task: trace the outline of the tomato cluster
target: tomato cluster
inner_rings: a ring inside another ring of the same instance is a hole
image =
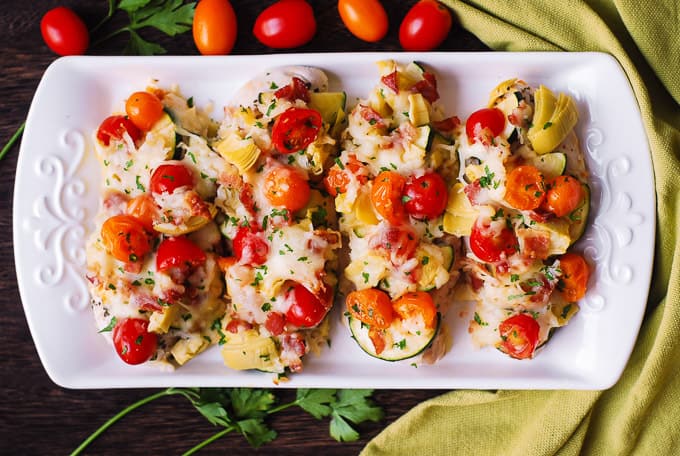
[[[448,202],[448,192],[446,184],[441,175],[433,171],[428,172],[419,177],[411,176],[407,179],[397,172],[389,171],[383,171],[375,178],[371,192],[371,200],[376,211],[387,221],[393,225],[398,225],[404,221],[408,215],[420,220],[431,220],[441,215],[444,211]]]

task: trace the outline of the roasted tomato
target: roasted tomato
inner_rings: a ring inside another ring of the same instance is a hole
[[[383,291],[373,288],[354,291],[348,294],[346,301],[347,309],[352,317],[376,329],[385,329],[389,327],[394,318],[394,314],[391,301],[389,295]]]
[[[230,53],[235,43],[237,36],[237,18],[233,8],[229,0],[201,0],[196,6],[193,19],[192,30],[194,42],[197,48],[202,55],[222,55]]]
[[[389,22],[386,12],[382,4],[377,0],[338,0],[338,11],[343,22],[349,31],[355,36],[363,41],[372,42],[376,42],[382,39],[387,34]]]
[[[206,262],[207,257],[205,252],[196,244],[184,236],[166,238],[159,244],[156,260],[156,269],[159,271],[166,271],[172,268],[177,268],[183,270],[189,270],[202,265]]]
[[[538,208],[545,198],[545,194],[543,177],[540,172],[536,167],[529,165],[524,165],[513,169],[507,176],[506,185],[505,201],[513,207],[520,210],[532,210]]]
[[[345,193],[351,180],[350,174],[357,176],[358,181],[362,184],[366,184],[367,178],[365,175],[359,175],[359,173],[364,166],[356,157],[355,155],[350,155],[347,164],[340,166],[340,164],[336,164],[330,168],[328,174],[324,180],[325,187],[329,194],[334,197],[341,193]]]
[[[181,163],[166,163],[158,166],[154,171],[150,180],[150,191],[157,194],[167,193],[172,194],[177,189],[181,187],[194,185],[194,179],[192,171]]]
[[[393,309],[398,316],[403,320],[421,319],[425,328],[434,328],[436,321],[437,311],[433,299],[429,293],[422,291],[405,293],[393,302]]]
[[[496,108],[483,108],[471,114],[467,120],[465,126],[468,139],[470,143],[477,141],[486,142],[502,133],[505,127],[505,116],[502,111]]]
[[[304,0],[279,0],[268,7],[260,13],[256,19],[253,29],[254,36],[263,44],[272,48],[293,48],[301,46],[309,42],[316,33],[317,26],[313,8]]]
[[[312,293],[305,287],[298,283],[292,287],[287,294],[287,298],[291,304],[286,314],[286,320],[293,325],[300,327],[312,328],[318,325],[323,319],[330,307],[330,303],[325,303]]]
[[[148,194],[142,194],[128,201],[127,206],[126,213],[134,217],[143,224],[144,228],[149,232],[153,232],[153,224],[158,212],[158,209],[154,202],[152,197]]]
[[[583,193],[581,183],[574,177],[567,175],[562,175],[556,177],[548,183],[546,198],[542,207],[548,211],[554,213],[558,218],[569,214],[577,208],[583,199]]]
[[[109,146],[111,140],[121,141],[126,132],[135,143],[140,139],[142,135],[140,131],[131,120],[121,115],[114,115],[106,118],[99,126],[96,136],[99,141],[106,146]]]
[[[406,213],[402,200],[402,195],[406,180],[403,176],[396,172],[390,171],[383,171],[374,179],[371,191],[371,200],[376,211],[388,222],[393,225],[399,225],[406,219]]]
[[[434,0],[421,0],[414,4],[407,13],[402,21],[399,31],[399,38],[401,46],[406,50],[411,51],[428,51],[437,47],[445,40],[449,33],[452,25],[452,18],[448,8],[439,2]]]
[[[501,340],[499,345],[499,349],[510,356],[517,359],[525,359],[533,357],[538,340],[540,328],[538,322],[528,314],[522,313],[513,316],[501,322],[498,329]]]
[[[150,130],[156,122],[160,119],[163,114],[163,107],[162,103],[156,95],[145,91],[141,91],[131,94],[126,101],[126,113],[128,117],[141,131],[145,132]]]
[[[285,154],[293,153],[304,149],[316,140],[322,125],[322,120],[321,115],[317,111],[310,109],[291,107],[276,118],[272,131],[272,140],[274,145],[279,152]]]
[[[479,218],[473,225],[469,241],[471,250],[480,260],[491,263],[496,262],[502,259],[503,255],[509,256],[516,252],[518,248],[518,241],[513,231],[507,227],[503,227],[499,230],[494,229],[490,226],[482,222]]]
[[[89,33],[85,24],[79,16],[70,9],[64,6],[60,6],[50,10],[42,17],[40,26],[43,39],[50,49],[57,54],[64,56],[69,55],[81,55],[85,53],[89,44]]]
[[[244,227],[239,228],[232,242],[233,251],[236,258],[246,264],[253,265],[260,265],[266,262],[269,251],[269,246],[262,233],[254,231],[249,227]]]
[[[417,219],[424,220],[431,220],[440,216],[444,211],[448,202],[448,190],[444,179],[437,172],[429,172],[417,178],[411,177],[406,183],[403,191],[402,202],[407,213]]]
[[[559,258],[560,263],[559,268],[562,274],[558,283],[558,287],[563,293],[566,299],[571,302],[578,301],[584,297],[587,289],[587,283],[589,279],[590,269],[583,256],[575,253],[566,253]]]
[[[142,261],[144,256],[151,250],[151,237],[144,227],[144,224],[134,217],[129,215],[116,215],[106,220],[103,224],[101,230],[102,243],[108,252],[120,261],[133,263]]]
[[[266,197],[272,205],[279,207],[284,207],[292,213],[306,206],[309,200],[311,192],[309,185],[301,173],[301,172],[292,167],[283,165],[269,171],[265,177],[264,188],[264,192]]]
[[[131,318],[127,318],[117,322],[114,328],[112,336],[115,349],[120,358],[127,364],[135,365],[143,363],[149,360],[153,355],[157,348],[157,334],[148,332],[148,321],[143,319]]]

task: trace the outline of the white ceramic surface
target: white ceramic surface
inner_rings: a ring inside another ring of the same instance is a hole
[[[212,103],[216,120],[233,92],[253,75],[273,66],[296,64],[319,66],[329,74],[331,90],[346,90],[349,104],[366,95],[379,78],[374,62],[385,58],[426,63],[436,74],[446,112],[463,118],[486,104],[489,91],[500,81],[517,76],[534,85],[542,83],[556,91],[566,91],[576,99],[581,115],[577,128],[592,176],[592,208],[589,227],[577,246],[596,267],[580,311],[568,326],[560,330],[533,361],[512,360],[493,349],[474,350],[467,335],[468,312],[454,308],[447,317],[455,342],[451,351],[435,365],[412,367],[411,362],[387,363],[366,356],[351,339],[337,308],[333,316],[332,345],[319,357],[308,355],[303,373],[292,375],[285,387],[313,387],[533,389],[606,389],[617,381],[629,357],[642,320],[650,281],[654,247],[655,201],[651,160],[637,105],[628,81],[617,62],[608,55],[593,53],[462,53],[384,54],[364,53],[205,57],[69,57],[56,60],[45,73],[31,106],[21,147],[14,193],[14,242],[16,270],[25,313],[38,353],[48,374],[60,386],[80,388],[191,386],[273,387],[271,375],[255,372],[235,372],[225,368],[215,347],[174,372],[162,372],[151,366],[126,366],[94,328],[84,276],[84,240],[98,205],[100,175],[92,144],[93,131],[110,112],[123,109],[125,97],[155,78],[160,86],[179,85],[183,93],[202,106]]]

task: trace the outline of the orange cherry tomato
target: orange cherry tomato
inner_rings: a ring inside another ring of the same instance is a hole
[[[399,40],[401,45],[405,50],[412,51],[428,51],[433,49],[440,45],[446,38],[452,26],[452,18],[448,8],[439,2],[434,0],[421,0],[414,4],[404,17],[400,26],[399,33]]]
[[[382,171],[375,179],[371,191],[371,200],[376,211],[387,221],[393,225],[398,225],[405,220],[406,212],[402,200],[402,192],[406,183],[406,178],[396,172],[390,171]]]
[[[346,299],[346,304],[349,312],[352,317],[376,329],[385,329],[390,326],[394,318],[392,304],[389,295],[383,291],[373,288],[350,292]]]
[[[145,91],[140,91],[132,94],[126,101],[126,112],[130,120],[142,131],[149,131],[160,118],[163,114],[163,106],[159,98],[155,95]]]
[[[583,193],[581,184],[577,179],[572,176],[566,175],[560,175],[547,184],[547,192],[543,207],[547,210],[554,213],[556,216],[561,217],[569,214],[575,210],[579,205],[583,198]]]
[[[353,35],[362,40],[369,42],[376,42],[384,38],[388,30],[388,17],[382,4],[377,0],[338,0],[338,10],[341,18],[346,27]]]
[[[532,317],[525,313],[512,316],[500,323],[498,330],[502,340],[499,347],[503,352],[516,359],[523,359],[532,358],[538,341],[540,328],[538,322]]]
[[[237,37],[237,18],[233,8],[229,0],[200,0],[196,7],[194,14],[192,30],[194,42],[197,48],[202,55],[222,55],[229,54],[233,48]]]
[[[272,205],[280,207],[284,207],[290,211],[294,212],[306,206],[310,197],[310,188],[308,183],[301,173],[294,168],[284,165],[275,168],[268,172],[265,177],[264,188],[265,196]]]
[[[559,267],[562,274],[559,281],[559,288],[569,302],[574,302],[582,299],[585,295],[587,288],[587,284],[590,273],[590,269],[583,256],[575,253],[566,253],[559,258]]]
[[[403,320],[409,320],[421,317],[426,328],[433,328],[436,322],[437,311],[433,299],[429,293],[421,291],[410,292],[403,295],[397,299],[392,303],[393,309],[398,316]]]
[[[326,189],[331,196],[335,197],[337,194],[346,192],[351,178],[349,174],[357,175],[364,166],[356,157],[355,155],[350,155],[348,158],[348,163],[341,167],[337,164],[330,168],[328,174],[324,180],[324,184]],[[361,184],[364,184],[367,180],[366,176],[360,174],[357,178]]]
[[[126,213],[136,218],[141,223],[147,231],[152,232],[153,230],[153,223],[156,218],[158,211],[158,209],[152,197],[148,194],[142,194],[128,201],[127,206]]]
[[[143,224],[135,217],[128,215],[116,215],[106,220],[103,224],[101,230],[102,241],[107,251],[119,261],[134,263],[142,260],[145,255],[151,250],[151,238],[145,229]]]
[[[507,177],[505,199],[512,207],[521,210],[532,210],[538,208],[545,198],[544,183],[543,176],[536,167],[529,165],[517,167],[510,172]]]

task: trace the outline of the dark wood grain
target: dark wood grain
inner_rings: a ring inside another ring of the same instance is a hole
[[[12,198],[18,151],[16,146],[0,163],[0,249],[3,254],[0,258],[0,447],[1,454],[67,454],[98,426],[125,406],[153,392],[141,389],[111,390],[69,390],[58,387],[47,377],[34,347],[21,304],[14,267],[12,240]],[[4,1],[0,13],[0,29],[4,34],[0,51],[0,110],[0,143],[4,144],[23,121],[38,83],[45,69],[56,58],[42,42],[39,25],[41,16],[49,9],[62,4],[72,7],[91,27],[106,13],[107,1],[15,1]],[[353,443],[337,443],[328,436],[328,421],[319,421],[299,410],[291,409],[274,416],[269,422],[280,434],[274,442],[257,451],[252,450],[241,436],[231,435],[206,448],[201,454],[282,454],[289,455],[318,453],[333,454],[356,454],[370,438],[418,403],[442,393],[434,390],[377,390],[374,397],[387,413],[382,421],[361,426],[361,440]],[[87,454],[179,454],[216,431],[181,397],[166,397],[146,406],[126,418],[97,440],[88,450]],[[413,1],[387,2],[391,26],[387,37],[379,43],[369,44],[354,38],[344,27],[339,18],[335,1],[312,1],[320,30],[314,39],[295,52],[357,51],[398,51],[398,24]],[[263,46],[254,39],[251,32],[256,15],[270,2],[232,1],[238,15],[239,35],[233,54],[254,54],[276,52]],[[453,29],[440,51],[485,50],[484,44],[455,24]],[[151,32],[144,35],[158,41],[173,55],[197,54],[190,34],[170,38]],[[126,41],[123,36],[93,47],[88,53],[102,55],[119,55]],[[109,32],[125,21],[119,13],[101,32]],[[291,400],[295,391],[282,390],[277,392],[282,400]]]

